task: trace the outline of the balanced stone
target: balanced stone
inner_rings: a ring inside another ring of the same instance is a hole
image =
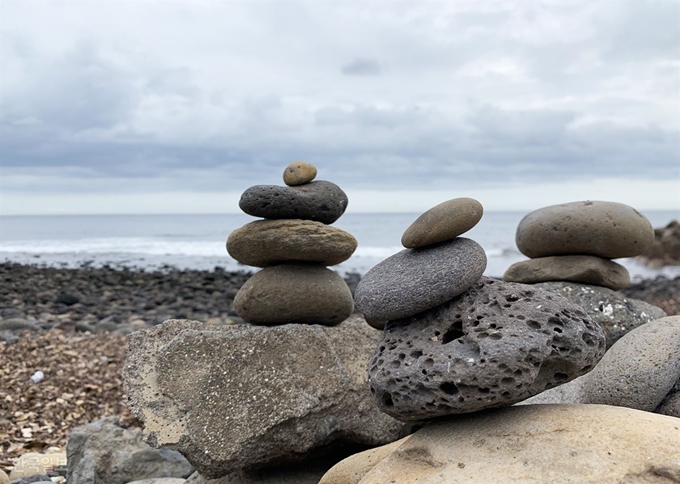
[[[240,208],[247,214],[268,219],[296,219],[315,220],[327,224],[335,222],[346,210],[348,203],[347,195],[336,184],[326,181],[314,181],[307,184],[293,187],[269,185],[257,185],[249,188],[242,194],[239,204]]]
[[[348,259],[356,249],[357,241],[352,235],[340,229],[319,222],[306,220],[260,220],[248,224],[230,233],[227,242],[227,250],[231,257],[244,264],[252,266],[263,267],[291,261],[313,262],[328,266],[338,264]]]
[[[551,256],[521,261],[510,266],[505,273],[503,279],[507,282],[532,283],[551,281],[570,281],[601,286],[616,290],[622,289],[630,285],[630,275],[625,267],[613,261],[594,256],[580,255],[571,255],[569,256]]]
[[[234,309],[239,316],[249,323],[259,325],[277,325],[290,323],[336,325],[346,319],[352,312],[354,304],[350,290],[341,276],[322,266],[298,263],[300,264],[284,264],[265,268],[254,275],[244,284],[234,298]]]
[[[582,201],[546,207],[527,214],[519,223],[516,234],[516,243],[519,250],[528,257],[533,258],[556,255],[587,254],[611,259],[637,256],[645,252],[651,247],[654,240],[654,231],[648,219],[633,208],[620,203],[599,201]]]
[[[283,180],[286,185],[291,186],[297,186],[306,184],[314,180],[317,174],[317,170],[314,165],[301,161],[297,161],[288,165],[283,174]]]
[[[471,198],[456,198],[442,203],[428,210],[415,220],[404,233],[401,240],[403,246],[407,248],[418,248],[450,240],[463,234],[471,229],[481,220],[483,213],[483,207],[478,201]]]
[[[369,384],[378,405],[386,414],[403,421],[415,421],[509,405],[571,380],[591,370],[605,353],[605,337],[601,328],[589,318],[579,306],[558,295],[523,284],[507,283],[484,277],[461,296],[414,317],[388,322],[381,342],[369,365]]]
[[[375,266],[362,278],[355,291],[355,298],[357,310],[363,313],[367,319],[378,320],[392,320],[414,315],[439,305],[461,294],[473,285],[483,274],[487,262],[484,250],[473,240],[459,237],[447,242],[421,249],[406,249],[386,259]]]

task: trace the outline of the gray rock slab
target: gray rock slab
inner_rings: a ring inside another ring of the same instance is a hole
[[[100,482],[111,484],[125,484],[132,481],[150,478],[167,477],[187,477],[193,473],[193,468],[179,452],[168,448],[156,449],[151,447],[143,441],[141,429],[128,429],[119,425],[118,417],[108,417],[74,429],[71,433],[67,446],[67,481],[71,484],[82,484]]]
[[[550,206],[536,210],[528,214],[520,221],[516,233],[516,243],[519,250],[528,257],[533,258],[557,255],[588,254],[610,259],[642,255],[652,246],[654,239],[654,231],[648,219],[632,207],[620,203],[601,201],[581,201]]]
[[[392,320],[412,316],[437,306],[461,294],[478,281],[486,267],[487,261],[484,249],[471,239],[459,237],[450,241],[419,249],[405,249],[379,263],[366,273],[359,283],[355,291],[355,302],[357,310],[363,313],[368,320]]]
[[[348,198],[344,191],[334,184],[327,181],[315,181],[302,185],[293,187],[270,185],[258,185],[248,188],[242,195],[239,202],[240,208],[247,214],[268,219],[298,219],[313,220],[328,224],[335,222],[346,210],[348,203]]]
[[[410,428],[380,412],[371,397],[367,382],[366,365],[381,334],[364,323],[344,323],[334,327],[315,325],[289,325],[270,327],[243,325],[211,327],[195,321],[171,320],[157,326],[131,334],[123,374],[130,408],[144,423],[148,442],[155,446],[170,446],[181,451],[205,478],[216,478],[245,469],[261,468],[298,461],[314,449],[333,443],[347,442],[369,445],[381,445],[402,437]]]
[[[356,249],[357,241],[351,234],[338,228],[314,221],[304,220],[260,220],[245,225],[235,230],[229,235],[226,246],[230,256],[243,264],[260,267],[264,267],[292,261],[298,261],[316,263],[326,266],[338,264],[348,259]]]
[[[407,248],[419,248],[453,239],[465,233],[471,229],[481,220],[483,213],[483,208],[480,202],[471,198],[456,198],[442,203],[428,210],[416,219],[407,229],[404,233],[401,240],[403,246]]]
[[[621,293],[604,287],[568,282],[546,282],[532,285],[538,288],[552,291],[581,306],[591,318],[603,328],[607,339],[607,348],[611,347],[615,342],[628,332],[644,324],[666,316],[666,314],[662,309],[643,301],[629,298]]]
[[[369,365],[369,382],[378,406],[389,415],[404,421],[415,421],[509,405],[575,378],[591,370],[605,352],[605,338],[601,328],[589,318],[579,306],[556,294],[523,284],[507,283],[484,277],[464,294],[429,311],[387,324],[383,337]]]
[[[610,260],[594,256],[571,255],[569,256],[554,256],[531,259],[515,263],[508,268],[503,277],[506,282],[517,282],[527,284],[550,281],[566,281],[575,282],[606,287],[615,290],[623,289],[630,285],[630,276],[628,270],[623,266]]]

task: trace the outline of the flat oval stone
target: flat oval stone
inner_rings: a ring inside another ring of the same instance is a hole
[[[456,198],[442,203],[426,211],[411,224],[404,233],[401,240],[403,246],[407,248],[418,248],[450,240],[463,234],[471,229],[481,220],[483,213],[483,206],[477,200],[470,198]]]
[[[556,294],[523,284],[507,283],[484,277],[460,297],[413,317],[388,322],[383,337],[369,365],[369,383],[379,408],[389,415],[403,421],[415,421],[509,405],[571,380],[590,371],[605,353],[605,337],[601,328],[587,316],[579,306]]]
[[[377,320],[391,320],[411,316],[432,308],[449,300],[464,292],[480,279],[485,269],[487,261],[484,250],[473,240],[459,237],[447,242],[421,249],[409,249],[403,250],[379,263],[366,273],[357,286],[355,293],[356,308],[365,315],[366,319]]]
[[[516,243],[519,250],[528,257],[535,258],[555,255],[588,254],[610,259],[637,256],[645,252],[652,246],[654,239],[654,230],[646,217],[631,207],[620,203],[601,201],[581,201],[546,207],[530,213],[523,218],[518,226],[516,234]]]
[[[239,316],[251,324],[271,326],[291,323],[333,325],[339,324],[351,314],[353,309],[353,300],[349,288],[341,276],[323,266],[300,264],[284,264],[265,268],[255,274],[241,287],[234,300],[234,309]]]
[[[319,222],[306,220],[260,220],[248,224],[232,232],[227,239],[227,250],[231,257],[244,264],[259,267],[264,267],[292,261],[312,262],[328,266],[338,264],[348,259],[356,249],[358,241],[350,234],[340,229]]]
[[[336,185],[327,181],[314,181],[304,185],[293,187],[269,185],[257,185],[249,188],[242,194],[239,204],[240,208],[247,214],[268,219],[298,219],[313,220],[328,224],[335,222],[346,210],[348,203],[347,195]]]
[[[533,283],[552,281],[569,281],[595,285],[617,290],[630,286],[630,275],[625,267],[613,261],[594,256],[577,255],[557,256],[545,257],[521,261],[510,266],[505,273],[503,278],[505,282]]]
[[[309,183],[314,180],[317,174],[317,170],[315,166],[309,163],[301,161],[296,161],[288,165],[289,166],[284,170],[283,179],[284,183],[289,186],[297,186]]]

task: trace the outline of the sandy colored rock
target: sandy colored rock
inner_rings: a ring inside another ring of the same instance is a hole
[[[646,217],[631,207],[620,203],[600,201],[583,201],[545,207],[528,214],[519,223],[516,234],[516,243],[519,250],[528,257],[534,258],[558,255],[593,255],[610,259],[637,256],[645,252],[651,247],[654,240],[654,230]]]
[[[452,240],[422,249],[405,249],[385,259],[366,273],[357,286],[354,296],[357,310],[364,314],[366,318],[376,320],[391,320],[409,317],[437,306],[461,294],[477,282],[484,272],[487,262],[486,255],[482,247],[471,239],[459,237]]]
[[[481,220],[483,213],[483,207],[477,200],[470,198],[456,198],[442,203],[426,211],[411,224],[404,233],[401,240],[402,245],[407,248],[419,248],[453,239],[465,233],[475,226]]]
[[[392,443],[365,451],[354,455],[342,461],[334,466],[326,473],[318,484],[358,484],[363,477],[377,464],[392,453],[406,441],[408,436]]]
[[[251,266],[264,267],[292,261],[312,262],[327,266],[336,265],[348,259],[356,249],[357,241],[352,235],[338,228],[318,222],[306,220],[261,220],[249,223],[231,233],[227,241],[227,250],[230,256],[242,263]]]
[[[0,470],[0,484],[10,484],[10,480],[8,476],[4,471]]]
[[[533,286],[503,282],[484,277],[458,298],[412,317],[388,322],[382,339],[369,365],[369,383],[379,409],[402,421],[417,421],[509,405],[575,378],[591,370],[604,354],[605,338],[601,328],[586,316],[580,307],[549,291],[536,290]]]
[[[48,454],[29,452],[21,456],[15,461],[14,468],[10,474],[11,480],[29,477],[36,475],[44,475],[53,470],[57,467],[66,465],[66,454],[62,452]]]
[[[311,450],[333,443],[351,443],[376,446],[388,443],[404,436],[409,427],[380,412],[375,405],[367,388],[366,364],[381,334],[362,322],[346,323],[333,327],[294,324],[272,327],[233,325],[210,329],[195,321],[170,320],[158,326],[131,334],[123,376],[131,410],[144,421],[148,442],[155,446],[168,445],[182,452],[205,478],[216,478],[247,468],[259,468],[299,461]]]
[[[354,302],[350,291],[344,280],[336,273],[321,266],[298,264],[283,264],[265,268],[254,275],[244,284],[234,298],[234,309],[240,317],[251,324],[264,325],[277,325],[290,323],[336,325],[346,319],[353,312]]]
[[[297,186],[309,183],[314,180],[317,174],[317,170],[315,166],[309,163],[302,161],[295,161],[288,165],[284,171],[283,178],[284,183],[289,186]]]
[[[487,411],[426,426],[408,438],[387,457],[374,466],[358,482],[362,484],[439,484],[443,483],[478,484],[501,482],[524,484],[550,483],[571,484],[630,483],[649,483],[668,484],[680,481],[680,454],[677,449],[680,438],[680,426],[675,418],[624,408],[599,405],[534,405]],[[363,454],[358,454],[335,466],[362,467]],[[334,484],[349,484],[357,481],[328,481]],[[334,475],[334,468],[327,474]]]
[[[630,275],[625,267],[613,261],[594,256],[572,255],[568,256],[554,256],[537,258],[518,262],[510,266],[504,274],[503,279],[508,282],[517,282],[527,284],[550,281],[569,281],[606,287],[615,290],[620,290],[630,285]]]

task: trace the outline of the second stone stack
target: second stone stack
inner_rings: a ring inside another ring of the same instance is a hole
[[[347,195],[336,185],[327,181],[314,181],[318,170],[313,165],[303,162],[293,162],[285,169],[283,179],[287,186],[257,185],[249,188],[242,194],[239,205],[245,213],[265,219],[252,222],[232,232],[227,239],[227,250],[231,257],[244,264],[264,268],[249,279],[234,297],[235,312],[247,322],[256,325],[277,325],[293,323],[335,325],[347,318],[353,310],[353,298],[345,281],[337,274],[326,267],[338,264],[348,259],[356,249],[357,241],[351,234],[330,225],[344,213],[348,204]]]

